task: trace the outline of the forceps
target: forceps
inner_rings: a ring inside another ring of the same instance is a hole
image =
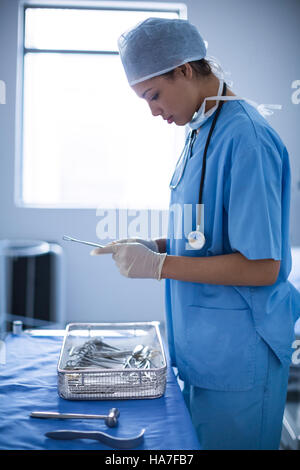
[[[80,240],[69,236],[64,235],[63,238],[64,240],[69,241],[77,242],[83,244],[100,248],[104,248],[104,245],[102,245],[92,242]]]

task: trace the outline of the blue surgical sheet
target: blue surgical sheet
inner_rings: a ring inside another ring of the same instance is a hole
[[[34,337],[25,333],[19,336],[8,335],[5,341],[6,357],[6,364],[0,364],[0,449],[17,450],[112,450],[112,448],[94,440],[71,440],[59,441],[45,437],[46,432],[60,429],[102,431],[118,437],[136,436],[145,427],[144,443],[136,449],[167,450],[195,450],[200,449],[198,440],[180,390],[172,369],[168,367],[166,392],[164,396],[156,399],[106,401],[70,401],[59,397],[57,386],[57,365],[63,337]],[[29,416],[32,411],[52,411],[70,413],[106,414],[112,406],[120,409],[119,425],[115,428],[108,428],[103,420],[78,419],[37,419]]]

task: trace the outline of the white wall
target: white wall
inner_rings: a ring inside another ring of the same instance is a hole
[[[269,118],[270,122],[282,137],[290,152],[293,175],[293,187],[291,217],[291,237],[293,245],[300,245],[300,226],[298,217],[300,201],[298,188],[300,172],[298,138],[299,130],[300,106],[291,102],[293,80],[300,80],[299,34],[300,1],[296,0],[251,0],[228,0],[224,3],[220,0],[186,0],[189,19],[196,24],[209,45],[209,54],[218,58],[226,70],[231,70],[234,91],[259,103],[282,104],[283,109]],[[62,234],[79,235],[83,238],[96,240],[96,227],[98,220],[95,210],[55,209],[27,209],[15,207],[14,201],[15,129],[18,116],[16,112],[16,88],[18,0],[0,0],[0,79],[6,83],[6,104],[0,104],[0,238],[34,238],[61,243]],[[66,293],[66,321],[109,321],[164,320],[164,283],[148,280],[130,280],[120,276],[110,256],[90,257],[88,248],[65,243],[67,276]]]

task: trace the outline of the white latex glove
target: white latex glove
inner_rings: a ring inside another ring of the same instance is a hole
[[[112,256],[121,274],[130,278],[150,278],[160,280],[161,278],[161,273],[163,264],[167,255],[166,253],[161,254],[153,251],[140,243],[112,243],[102,248],[97,248],[91,251],[90,255],[98,255],[112,253]]]
[[[159,253],[159,249],[158,245],[155,240],[147,240],[139,238],[129,238],[127,239],[122,239],[111,242],[109,245],[113,244],[126,243],[139,243],[143,245],[153,251]]]

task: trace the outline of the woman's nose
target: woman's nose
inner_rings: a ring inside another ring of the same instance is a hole
[[[150,103],[149,105],[151,112],[153,116],[157,116],[162,115],[162,109],[154,103]]]

